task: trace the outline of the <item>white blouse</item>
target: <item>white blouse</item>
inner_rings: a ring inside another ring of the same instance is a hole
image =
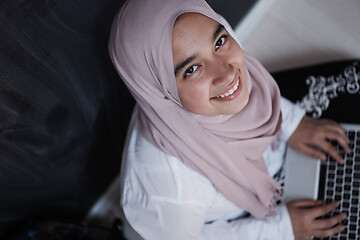
[[[212,184],[207,178],[183,164],[180,160],[163,152],[157,148],[140,134],[137,119],[137,108],[135,108],[130,126],[122,160],[121,187],[121,203],[127,221],[143,239],[165,240],[216,239],[228,240],[232,239],[259,240],[283,239],[290,240],[294,239],[291,222],[285,205],[278,205],[277,210],[277,215],[263,220],[259,220],[252,217],[238,217],[247,214],[223,196]],[[281,107],[283,122],[281,130],[282,140],[280,147],[274,151],[270,146],[264,154],[264,158],[268,168],[269,175],[273,176],[281,167],[283,163],[283,157],[286,146],[286,141],[295,130],[305,113],[301,108],[283,98],[281,98]]]

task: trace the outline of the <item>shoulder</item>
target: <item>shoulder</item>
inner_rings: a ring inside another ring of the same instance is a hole
[[[136,111],[131,123],[125,148],[124,147],[122,170],[122,187],[123,199],[135,201],[146,198],[148,200],[152,199],[174,201],[178,201],[179,203],[193,201],[203,204],[212,200],[203,200],[206,198],[211,199],[216,196],[216,191],[214,187],[208,179],[192,169],[183,164],[178,158],[168,155],[149,142],[140,132],[137,124]]]

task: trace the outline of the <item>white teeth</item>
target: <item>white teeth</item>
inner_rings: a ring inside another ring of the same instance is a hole
[[[222,95],[218,96],[218,98],[220,97],[222,98],[227,97],[233,94],[238,88],[239,84],[239,79],[237,82],[232,89],[231,89],[226,93]]]

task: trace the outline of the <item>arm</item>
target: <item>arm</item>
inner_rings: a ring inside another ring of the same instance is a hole
[[[209,239],[227,239],[266,240],[276,240],[280,239],[293,240],[294,238],[291,223],[288,212],[286,206],[280,205],[277,209],[277,214],[264,220],[256,219],[252,217],[242,218],[230,222],[218,220],[218,221],[211,224],[205,225],[203,231],[202,240]],[[227,238],[222,237],[226,236]]]
[[[292,239],[292,230],[286,207],[281,207],[277,216],[264,220],[257,220],[251,217],[228,222],[221,217],[233,211],[239,212],[238,208],[229,205],[226,199],[219,198],[219,194],[208,179],[187,167],[177,159],[163,153],[149,144],[141,137],[132,143],[137,146],[142,146],[143,151],[130,151],[123,167],[123,172],[122,206],[127,220],[134,229],[146,239],[183,239],[205,239],[209,240],[216,239],[244,239],[248,240],[255,239],[268,239],[263,234],[269,231],[277,240],[279,236],[291,236],[283,239]],[[209,212],[215,213],[217,221],[210,224],[205,224]]]
[[[283,141],[287,141],[294,132],[300,123],[305,114],[305,110],[291,102],[285,98],[281,96],[281,102],[282,124],[281,129]]]
[[[295,149],[302,153],[307,154],[316,158],[319,158],[324,161],[326,160],[326,154],[330,154],[338,163],[343,163],[343,159],[332,145],[327,140],[333,140],[337,141],[347,154],[350,150],[348,144],[349,141],[347,137],[344,129],[337,123],[333,121],[325,119],[315,119],[305,116],[301,121],[299,125],[295,131],[291,136],[287,142]]]
[[[297,200],[299,201],[294,201],[287,204],[288,209],[292,222],[294,233],[296,240],[305,240],[312,239],[312,235],[319,238],[325,238],[333,235],[337,233],[342,231],[345,227],[340,222],[347,217],[345,213],[338,214],[330,218],[320,218],[333,210],[338,206],[338,202],[334,202],[324,205],[322,201],[306,200]]]
[[[182,203],[169,199],[159,199],[154,199],[137,202],[127,202],[123,207],[124,212],[128,222],[134,229],[138,233],[146,240],[166,240],[170,239],[175,240],[191,240],[200,239],[202,227],[205,219],[206,209],[202,206],[195,203]]]
[[[326,153],[331,155],[334,159],[340,163],[344,162],[341,157],[334,148],[327,140],[336,140],[348,154],[349,151],[348,142],[344,129],[337,123],[333,121],[324,119],[315,119],[305,116],[305,111],[298,106],[292,103],[288,100],[282,97],[281,100],[281,108],[283,121],[282,130],[283,139],[288,141],[289,144],[295,149],[305,154],[324,160],[326,159]]]
[[[297,150],[309,155],[318,156],[319,152],[311,152],[314,150],[307,145],[309,144],[318,145],[330,135],[325,135],[329,125],[333,124],[334,129],[339,132],[335,136],[340,137],[339,141],[343,141],[341,127],[336,123],[325,120],[316,120],[305,116],[305,111],[298,106],[292,103],[283,97],[281,100],[281,106],[283,122],[282,127],[282,135],[284,140],[288,140],[288,143]],[[310,236],[325,237],[333,235],[338,232],[342,231],[343,227],[342,225],[335,225],[347,217],[343,213],[328,219],[318,219],[338,206],[336,202],[324,205],[321,201],[305,200],[299,200],[287,204],[288,209],[295,237],[298,240],[305,239],[309,239]]]
[[[290,219],[286,207],[282,206],[278,207],[278,212],[276,216],[268,218],[264,220],[259,220],[252,217],[238,219],[230,222],[220,219],[209,224],[204,224],[205,220],[206,210],[203,206],[193,203],[183,204],[163,199],[159,199],[154,201],[150,201],[146,207],[141,207],[134,205],[129,205],[123,208],[129,222],[136,231],[146,239],[154,239],[159,240],[163,239],[182,240],[191,240],[195,239],[208,240],[216,240],[220,239],[229,240],[235,239],[258,240],[272,240],[285,239],[289,240],[294,239]]]

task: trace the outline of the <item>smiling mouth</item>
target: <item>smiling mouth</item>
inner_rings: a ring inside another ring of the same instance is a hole
[[[223,98],[231,96],[234,92],[235,93],[239,86],[240,80],[238,79],[236,83],[233,87],[232,89],[231,89],[227,92],[223,94],[216,97],[214,98]]]

